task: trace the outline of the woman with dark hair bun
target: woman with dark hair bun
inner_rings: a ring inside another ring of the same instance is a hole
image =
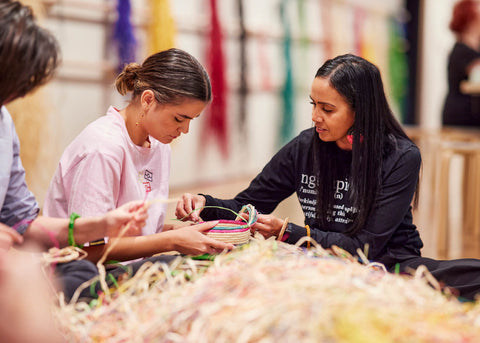
[[[383,263],[389,271],[406,271],[424,264],[438,280],[457,290],[462,298],[473,299],[480,290],[480,260],[470,259],[439,261],[421,256],[422,241],[412,218],[412,204],[416,204],[421,158],[419,149],[407,136],[393,114],[387,101],[380,73],[376,66],[360,57],[347,54],[326,61],[318,70],[313,80],[310,93],[313,127],[305,130],[283,147],[265,166],[247,188],[232,199],[225,200],[202,194],[184,194],[176,207],[176,217],[199,221],[199,213],[205,221],[226,215],[211,207],[200,210],[204,206],[221,206],[238,211],[244,204],[252,204],[261,214],[252,228],[267,238],[274,236],[294,245],[301,237],[310,236],[324,248],[338,246],[356,256],[357,250],[368,251],[367,256],[370,260]],[[295,192],[305,216],[304,225],[288,223],[285,233],[281,232],[284,221],[270,214],[278,204]]]
[[[443,125],[454,126],[480,126],[480,102],[474,96],[462,93],[460,86],[461,82],[469,79],[472,71],[476,66],[480,67],[480,2],[477,0],[460,0],[454,6],[451,21],[449,27],[451,31],[455,34],[456,40],[448,58],[448,92],[445,100],[442,117]]]

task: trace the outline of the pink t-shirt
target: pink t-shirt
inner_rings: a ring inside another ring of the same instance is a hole
[[[161,143],[150,136],[151,148],[137,146],[131,141],[126,128],[124,119],[114,107],[110,107],[106,115],[89,124],[73,141],[65,150],[47,192],[43,210],[44,215],[52,217],[61,217],[68,218],[73,211],[83,216],[94,216],[103,214],[131,200],[151,200],[168,198],[168,186],[170,167],[170,145]],[[150,206],[146,225],[143,229],[143,235],[149,235],[161,231],[165,220],[166,204],[153,201]]]

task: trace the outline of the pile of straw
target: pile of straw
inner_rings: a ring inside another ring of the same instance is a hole
[[[232,252],[219,255],[212,261],[202,261],[179,257],[171,267],[159,264],[147,265],[134,277],[112,291],[110,300],[100,299],[90,308],[87,303],[61,304],[56,310],[56,316],[67,341],[122,342],[368,342],[480,342],[480,312],[476,303],[463,303],[434,289],[435,280],[421,268],[414,276],[397,275],[385,272],[382,266],[362,264],[347,254],[340,257],[317,246],[307,252],[297,247],[273,240],[264,240],[257,237],[248,244]]]

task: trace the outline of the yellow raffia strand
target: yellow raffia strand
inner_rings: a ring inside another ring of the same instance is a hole
[[[176,32],[174,20],[171,12],[169,0],[149,0],[151,18],[148,27],[148,34],[149,50],[151,54],[171,48],[175,46],[175,38]]]

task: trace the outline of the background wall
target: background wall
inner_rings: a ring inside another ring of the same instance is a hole
[[[448,28],[451,16],[453,6],[457,0],[444,0],[440,1],[432,0],[421,0],[421,29],[419,43],[420,47],[418,78],[420,85],[420,92],[419,101],[417,105],[420,120],[419,124],[426,128],[439,128],[441,125],[441,114],[443,106],[443,102],[447,92],[447,64],[448,54],[454,43],[455,37]]]
[[[291,115],[290,137],[310,126],[309,88],[315,72],[325,59],[346,53],[354,53],[369,59],[380,68],[390,102],[396,115],[402,120],[402,79],[407,73],[401,59],[409,44],[402,39],[402,27],[411,18],[402,0],[242,0],[246,35],[246,61],[244,65],[247,91],[244,105],[245,117],[242,122],[241,81],[242,74],[241,45],[241,23],[238,8],[240,0],[218,0],[218,14],[222,28],[227,88],[227,156],[222,155],[221,146],[215,139],[203,140],[207,112],[192,123],[190,133],[172,142],[171,197],[177,197],[184,191],[209,193],[222,197],[231,197],[248,184],[286,139],[280,126],[286,115]],[[55,79],[36,93],[9,106],[17,126],[22,145],[21,154],[26,167],[28,184],[42,205],[46,190],[62,152],[72,139],[89,123],[105,113],[108,106],[124,107],[130,98],[118,96],[113,87],[118,64],[117,47],[113,41],[113,29],[118,18],[115,0],[23,0],[33,5],[38,17],[58,38],[63,53],[63,62]],[[419,124],[426,128],[439,128],[441,108],[446,91],[446,59],[454,38],[447,28],[454,0],[420,0],[420,23],[417,79],[419,92],[416,107]],[[177,0],[168,2],[175,30],[175,46],[192,53],[206,66],[211,22],[211,9],[209,0]],[[140,63],[148,54],[149,25],[152,21],[151,5],[153,0],[131,0],[133,30],[137,41],[136,60]],[[296,200],[290,197],[278,210],[276,214],[300,223],[302,216]],[[292,77],[288,99],[281,92],[286,86],[289,64]],[[289,113],[284,112],[286,100],[293,101]]]
[[[223,42],[227,86],[228,156],[222,155],[218,141],[202,139],[205,118],[193,121],[189,134],[172,142],[172,168],[171,187],[186,189],[196,186],[252,177],[289,137],[310,126],[309,88],[315,72],[326,58],[345,53],[356,53],[369,59],[381,68],[388,93],[390,89],[389,55],[391,47],[391,24],[402,22],[402,1],[367,0],[360,2],[349,0],[283,0],[243,1],[246,38],[247,95],[245,106],[245,121],[241,122],[239,94],[241,72],[238,0],[218,0],[218,14],[224,37]],[[29,172],[29,181],[41,204],[49,180],[65,147],[87,124],[104,114],[109,105],[124,107],[129,98],[122,98],[113,90],[113,85],[118,59],[116,46],[112,40],[114,24],[117,19],[116,1],[88,0],[32,1],[44,9],[41,13],[42,21],[59,39],[63,55],[63,63],[55,80],[45,87],[41,97],[42,125],[37,125],[42,144],[48,147],[48,155],[39,156],[41,163],[31,167],[36,172]],[[207,60],[207,51],[211,17],[210,2],[206,0],[170,0],[171,14],[176,29],[175,46],[188,51],[205,64]],[[140,62],[148,55],[147,38],[151,1],[132,1],[132,17],[134,34],[137,41],[136,60]],[[286,83],[288,63],[291,63],[292,89],[289,95],[293,104],[290,115],[293,119],[288,137],[282,136],[280,130],[285,100],[281,93]],[[285,48],[290,48],[291,59],[286,59]],[[25,153],[32,144],[23,144]],[[290,44],[285,43],[286,37],[292,38]],[[31,113],[38,117],[40,113]]]

